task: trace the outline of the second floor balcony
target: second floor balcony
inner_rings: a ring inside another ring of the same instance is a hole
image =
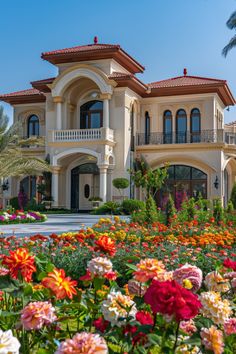
[[[54,143],[81,142],[100,141],[113,142],[114,144],[114,132],[112,129],[108,128],[96,128],[92,129],[79,129],[57,130],[50,130],[49,133],[49,142]]]
[[[236,133],[226,131],[222,129],[216,130],[203,130],[197,133],[191,132],[166,133],[160,132],[153,132],[149,134],[142,133],[138,133],[136,137],[136,145],[140,146],[141,145],[149,145],[172,144],[177,144],[200,143],[223,143],[236,145]]]

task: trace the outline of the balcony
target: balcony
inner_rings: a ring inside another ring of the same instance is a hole
[[[49,131],[49,142],[55,143],[76,142],[103,141],[114,142],[114,132],[112,129],[106,128],[95,128],[93,129],[80,129],[58,130],[53,130]]]
[[[148,135],[144,133],[138,133],[136,137],[136,146],[146,145],[150,145],[173,144],[178,144],[201,143],[223,143],[236,145],[236,133],[224,131],[223,128],[219,130],[203,130],[199,133],[185,132],[187,133],[180,133],[166,134],[162,132],[153,132]]]

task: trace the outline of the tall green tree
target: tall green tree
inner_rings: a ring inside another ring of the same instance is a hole
[[[230,40],[228,44],[223,48],[222,54],[226,57],[228,53],[232,48],[236,47],[236,33]],[[236,11],[232,13],[230,17],[226,23],[227,27],[231,30],[236,30]]]
[[[38,146],[45,144],[44,143],[43,139],[34,138],[24,139],[20,137],[20,124],[14,124],[9,127],[9,118],[4,113],[3,107],[0,105],[0,181],[4,178],[16,176],[31,175],[37,175],[42,174],[43,171],[50,171],[50,167],[48,163],[43,160],[39,158],[35,157],[24,156],[22,151],[22,147],[27,146],[39,145]]]

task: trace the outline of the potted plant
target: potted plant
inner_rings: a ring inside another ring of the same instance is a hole
[[[99,196],[96,196],[89,198],[89,202],[90,200],[92,203],[93,210],[94,209],[98,208],[101,204],[102,200],[103,202],[102,198],[98,197]]]
[[[45,208],[45,209],[49,210],[47,209],[51,209],[53,200],[54,199],[50,196],[45,196],[42,201],[41,204],[44,204]]]

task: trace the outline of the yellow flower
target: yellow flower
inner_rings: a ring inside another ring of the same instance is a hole
[[[183,282],[183,287],[189,290],[192,289],[193,286],[190,280],[188,279],[184,279]]]

